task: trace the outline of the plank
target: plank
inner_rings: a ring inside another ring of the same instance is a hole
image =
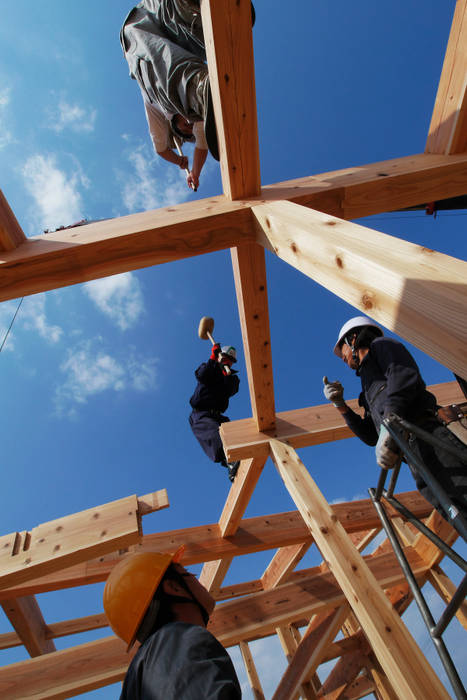
[[[126,654],[126,645],[118,638],[112,636],[103,639],[9,665],[0,668],[0,695],[3,700],[61,700],[84,693],[123,679],[130,661],[136,650]]]
[[[225,195],[232,200],[250,196],[259,195],[261,185],[260,176],[256,97],[254,77],[254,66],[250,0],[201,0],[201,13],[203,30],[218,137],[222,180]]]
[[[214,524],[144,535],[141,544],[136,547],[135,551],[150,551],[173,552],[183,543],[186,548],[181,562],[185,565],[189,565],[307,542],[312,543],[312,537],[299,512],[289,512],[243,519],[236,533],[226,538],[221,537],[219,526]],[[0,591],[0,600],[19,596],[105,581],[112,569],[126,554],[126,553],[106,555],[22,584],[16,582],[6,589]],[[380,522],[370,499],[334,504],[331,509],[349,533],[370,529],[379,526]],[[432,512],[432,506],[416,491],[398,494],[398,499],[418,517],[425,518]],[[243,586],[241,590],[247,590],[248,586]],[[259,584],[253,583],[254,589]],[[393,511],[392,516],[397,514]]]
[[[335,700],[346,697],[345,693],[348,686],[352,684],[359,675],[362,665],[362,653],[360,650],[343,657],[339,659],[327,678],[323,683],[320,692],[319,698],[323,700]]]
[[[232,261],[240,321],[241,326],[252,410],[252,415],[258,430],[273,429],[275,421],[275,413],[274,390],[267,290],[265,255],[264,247],[254,244],[248,244],[231,250]]]
[[[208,198],[151,211],[89,224],[74,229],[64,230],[30,238],[15,250],[3,253],[0,258],[0,301],[100,278],[110,275],[255,242],[250,209],[259,202],[287,199],[347,219],[352,219],[465,194],[467,178],[467,154],[449,156],[418,154],[412,156],[339,170],[275,184],[261,189],[261,199],[229,201],[223,196]]]
[[[308,550],[310,545],[307,543],[305,544],[293,545],[279,549],[275,554],[262,576],[261,579],[264,591],[275,587],[286,581],[291,571],[293,571]]]
[[[426,153],[450,154],[461,153],[467,150],[467,0],[457,0],[447,47],[426,145]]]
[[[83,617],[47,624],[46,637],[53,639],[103,628],[108,626],[108,622],[105,613],[100,613]]]
[[[18,548],[18,532],[0,538],[0,587],[4,589],[13,584],[16,585],[42,575],[46,575],[97,556],[127,547],[140,541],[141,535],[137,500],[136,496],[130,496],[101,506],[89,509],[39,525],[22,537],[20,547]]]
[[[138,513],[140,517],[150,514],[169,507],[168,495],[166,489],[162,489],[155,492],[150,493],[137,498],[138,508]]]
[[[467,357],[464,349],[467,342],[467,328],[464,322],[467,309],[467,262],[358,225],[285,201],[271,203],[252,208],[260,228],[259,237],[276,255],[356,308],[418,347],[460,376],[467,376]]]
[[[34,596],[26,596],[26,597],[2,601],[1,605],[5,613],[16,632],[21,642],[32,657],[50,653],[55,651],[55,645],[51,639],[47,637],[47,627],[41,611],[36,599]]]
[[[27,240],[25,235],[6,199],[2,191],[0,189],[0,252],[13,250],[19,246]]]
[[[254,700],[265,700],[265,698],[254,660],[248,645],[246,642],[241,641],[239,644],[240,650],[251,689]]]
[[[221,425],[220,432],[225,451],[229,459],[244,459],[255,456],[266,456],[270,438],[275,437],[286,442],[296,449],[346,438],[354,437],[341,415],[330,403],[277,413],[275,430],[266,432],[257,430],[255,421],[251,418],[228,422]],[[428,390],[435,394],[439,404],[444,406],[462,401],[463,395],[456,381],[427,386]],[[356,399],[346,401],[350,407],[357,412],[361,412]]]
[[[457,589],[457,587],[454,583],[438,565],[435,565],[428,573],[428,580],[432,585],[436,591],[447,605],[451,600]],[[465,599],[456,612],[456,616],[462,626],[467,630],[467,602]]]
[[[315,539],[316,543],[358,619],[373,650],[386,674],[391,677],[394,688],[401,697],[419,699],[449,697],[436,675],[388,600],[370,568],[349,540],[344,528],[335,518],[330,507],[294,450],[277,440],[271,440],[271,453],[277,469]]]
[[[295,653],[300,642],[300,639],[296,639],[294,633],[298,632],[296,629],[290,626],[285,626],[276,628],[276,633],[288,661],[290,663]],[[307,682],[300,686],[299,692],[296,694],[295,698],[303,697],[307,700],[316,700],[316,693],[314,688],[311,683]]]

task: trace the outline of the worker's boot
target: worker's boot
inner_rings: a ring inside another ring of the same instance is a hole
[[[228,470],[228,475],[231,482],[233,483],[235,479],[238,469],[240,465],[240,461],[234,461],[236,462],[229,463],[227,464]]]

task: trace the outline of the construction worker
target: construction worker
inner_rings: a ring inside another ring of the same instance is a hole
[[[187,186],[197,189],[201,171],[206,159],[209,148],[214,158],[219,159],[216,130],[213,113],[200,12],[199,0],[142,0],[129,13],[120,31],[120,39],[124,55],[130,68],[130,76],[138,82],[143,99],[149,128],[155,149],[159,156],[183,169],[188,169],[188,158],[174,152],[176,138],[181,143],[188,141],[195,142],[193,161],[187,176]]]
[[[364,408],[364,418],[360,417],[345,403],[343,385],[338,381],[330,382],[324,377],[324,395],[341,413],[352,432],[368,445],[376,446],[376,461],[382,469],[391,469],[399,463],[401,457],[400,450],[382,423],[383,419],[395,414],[428,432],[444,445],[454,447],[467,461],[467,446],[459,440],[438,420],[436,399],[426,388],[415,360],[403,344],[396,340],[384,337],[381,328],[367,317],[359,316],[348,320],[340,330],[334,351],[361,379],[362,392],[359,397],[359,405]],[[467,464],[440,447],[435,447],[410,434],[408,438],[408,446],[417,458],[426,465],[446,493],[453,506],[451,517],[455,517],[458,512],[467,519]],[[409,463],[410,468],[418,489],[427,500],[450,522],[437,497]]]
[[[230,481],[234,481],[239,465],[239,461],[227,463],[218,427],[224,422],[228,422],[229,418],[222,414],[227,410],[230,397],[238,392],[239,384],[238,372],[231,367],[237,361],[236,350],[231,346],[222,347],[217,343],[213,345],[209,360],[198,367],[195,372],[197,385],[189,403],[193,409],[189,417],[190,426],[194,434],[207,456],[213,461],[227,468]]]
[[[241,698],[240,686],[231,660],[225,649],[205,627],[215,606],[215,600],[193,575],[177,562],[183,552],[183,546],[174,555],[151,552],[129,555],[113,568],[107,580],[103,595],[104,609],[109,623],[115,634],[125,642],[129,651],[137,639],[141,645],[131,662],[124,680],[120,700],[189,700],[205,698],[211,700],[237,700]]]

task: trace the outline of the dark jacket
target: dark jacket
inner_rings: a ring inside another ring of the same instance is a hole
[[[202,627],[182,622],[173,622],[165,625],[150,636],[137,652],[130,665],[125,678],[120,700],[240,700],[241,696],[240,686],[231,660],[224,648],[211,633]]]
[[[193,409],[201,411],[212,410],[222,413],[227,410],[229,402],[229,398],[238,392],[239,386],[239,378],[236,370],[231,369],[231,375],[224,375],[221,364],[211,359],[209,359],[206,363],[202,363],[195,372],[198,383],[190,400],[190,404]]]
[[[435,420],[436,398],[427,390],[415,360],[403,344],[390,338],[380,337],[373,341],[366,356],[361,363],[359,372],[362,386],[362,391],[359,397],[359,403],[365,410],[363,419],[351,409],[343,415],[348,426],[361,440],[370,445],[376,444],[382,419],[392,413],[418,424],[422,424],[427,421]]]

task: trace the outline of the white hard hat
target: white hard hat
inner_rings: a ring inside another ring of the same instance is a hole
[[[223,346],[221,349],[221,353],[227,355],[233,359],[233,363],[237,361],[237,356],[236,349],[232,346]]]
[[[349,331],[353,329],[367,326],[371,326],[377,329],[380,333],[380,335],[383,335],[383,332],[379,326],[373,321],[370,318],[362,316],[358,316],[350,319],[343,325],[339,332],[338,338],[333,350],[334,354],[335,354],[342,359],[341,344],[343,340]]]

